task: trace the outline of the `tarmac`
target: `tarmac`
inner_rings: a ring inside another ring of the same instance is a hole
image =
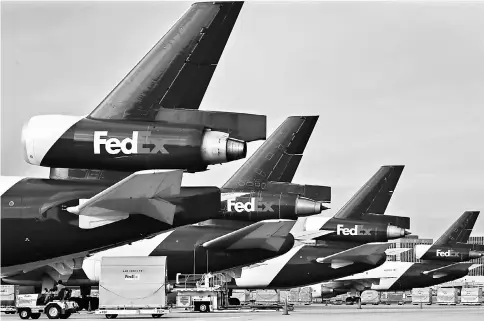
[[[295,311],[289,311],[289,315],[283,315],[283,311],[253,311],[247,310],[219,311],[207,313],[189,312],[179,309],[174,309],[169,313],[164,315],[159,319],[154,319],[150,316],[124,317],[119,315],[115,320],[121,320],[125,321],[142,319],[149,320],[156,320],[171,319],[197,321],[209,321],[213,320],[222,321],[226,320],[233,321],[258,320],[268,321],[299,320],[309,321],[314,320],[325,320],[337,321],[341,320],[356,321],[395,321],[399,320],[412,321],[484,321],[484,306],[441,306],[435,305],[422,307],[410,305],[399,306],[395,305],[391,306],[364,306],[358,310],[356,306],[312,304],[308,306],[295,306]],[[72,315],[68,320],[84,321],[107,320],[104,316],[92,314],[81,313]],[[8,315],[2,314],[0,319],[8,321],[21,320],[17,315]],[[44,314],[40,319],[48,319]]]

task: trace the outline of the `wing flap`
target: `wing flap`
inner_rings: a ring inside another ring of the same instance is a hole
[[[280,250],[287,240],[293,236],[289,233],[296,221],[288,220],[265,220],[250,225],[233,232],[223,235],[201,245],[207,249],[228,250],[253,249],[263,249],[276,252]]]
[[[68,211],[74,214],[80,215],[80,228],[92,228],[97,227],[125,219],[131,214],[140,214],[148,216],[171,225],[173,222],[176,206],[164,199],[168,197],[178,195],[180,191],[183,171],[177,170],[173,171],[161,170],[149,170],[136,172],[124,179],[101,192],[89,199],[82,202],[77,206],[67,208]]]

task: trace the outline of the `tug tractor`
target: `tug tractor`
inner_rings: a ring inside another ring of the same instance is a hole
[[[16,308],[20,318],[23,319],[30,319],[28,318],[36,319],[40,318],[41,314],[45,313],[49,319],[66,319],[70,317],[72,313],[78,312],[78,306],[76,302],[65,300],[55,300],[45,303],[44,305],[42,296],[39,297],[39,294],[26,294],[17,296]]]

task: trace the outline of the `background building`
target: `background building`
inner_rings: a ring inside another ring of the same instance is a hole
[[[416,235],[409,235],[409,236],[391,241],[392,245],[390,248],[407,248],[412,249],[399,255],[393,255],[388,257],[388,261],[411,262],[420,262],[415,255],[415,246],[420,244],[429,245],[433,244],[433,239],[421,239]]]
[[[393,243],[389,248],[409,248],[412,249],[399,255],[388,256],[388,261],[411,262],[420,262],[420,260],[416,259],[415,252],[415,246],[420,244],[429,245],[433,244],[433,239],[421,239],[416,235],[411,235],[400,239],[392,240],[391,243]],[[484,256],[479,259],[473,260],[476,264],[482,264],[481,266],[474,269],[470,271],[469,276],[484,276]],[[484,236],[471,236],[468,243],[476,244],[480,244],[484,245]]]
[[[470,271],[469,276],[484,276],[484,256],[479,259],[475,260],[472,261],[482,265]],[[477,244],[484,244],[484,236],[471,236],[468,243]]]

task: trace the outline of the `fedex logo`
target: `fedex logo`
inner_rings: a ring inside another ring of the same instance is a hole
[[[353,236],[362,235],[371,235],[372,228],[367,228],[365,229],[363,225],[354,225],[354,227],[350,228],[344,227],[344,225],[342,224],[338,224],[336,234],[339,235],[349,235]]]
[[[244,212],[242,211],[251,212],[255,211],[264,212],[274,212],[272,206],[275,202],[266,202],[262,201],[262,198],[251,198],[249,202],[237,202],[234,200],[227,200],[227,211],[230,212],[234,210],[237,212]]]
[[[108,131],[94,131],[94,154],[100,154],[101,145],[103,145],[108,154],[114,155],[121,152],[126,155],[133,154],[155,154],[159,152],[163,154],[168,154],[168,151],[164,148],[163,144],[160,140],[150,139],[151,133],[150,131],[133,131],[132,137],[121,140],[117,138],[111,138],[107,139]],[[143,144],[149,144],[154,145],[154,149],[143,147]],[[144,142],[139,144],[139,141]]]
[[[459,252],[456,252],[451,250],[443,251],[439,249],[437,249],[436,254],[436,256],[445,257],[457,257],[459,256]]]

